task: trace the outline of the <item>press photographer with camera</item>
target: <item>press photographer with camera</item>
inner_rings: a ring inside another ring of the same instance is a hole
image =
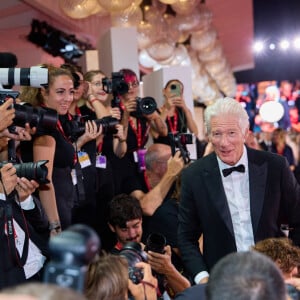
[[[124,127],[125,135],[127,134],[127,151],[125,156],[121,159],[117,159],[113,160],[114,179],[116,186],[116,194],[123,193],[129,193],[134,189],[136,189],[131,182],[136,181],[140,185],[140,189],[147,192],[147,187],[144,178],[144,174],[143,157],[146,149],[144,149],[149,137],[150,131],[156,132],[160,135],[165,136],[167,135],[167,128],[165,123],[156,110],[156,103],[150,102],[146,105],[151,113],[147,113],[137,114],[137,110],[140,106],[139,89],[139,82],[135,73],[129,69],[123,69],[119,71],[122,75],[124,81],[127,85],[127,89],[123,90],[117,94],[119,101],[118,105],[121,109],[122,118],[121,119],[121,123]]]
[[[143,233],[142,224],[142,210],[139,201],[133,197],[125,194],[121,194],[113,198],[109,205],[109,224],[110,228],[115,234],[117,238],[117,243],[111,253],[119,255],[123,255],[123,249],[127,248],[129,242],[134,242],[141,245],[140,249],[143,250],[145,245],[141,243]],[[159,286],[158,296],[167,293],[171,297],[178,292],[179,292],[190,286],[189,281],[177,271],[171,260],[171,249],[169,245],[162,245],[162,249],[159,253],[147,243],[146,247],[151,251],[147,251],[147,260],[151,266],[152,269],[158,273],[157,275]],[[139,251],[139,249],[132,247],[134,252]]]
[[[0,170],[0,229],[0,242],[1,246],[0,257],[0,289],[29,281],[40,281],[44,263],[48,254],[47,248],[48,232],[48,222],[39,205],[39,200],[32,195],[39,185],[36,181],[28,179],[24,177],[19,178],[16,174],[16,169],[11,162],[2,166]]]
[[[136,266],[142,270],[144,275],[143,282],[135,284],[129,279],[128,272],[128,263],[124,257],[103,253],[100,257],[94,261],[89,265],[89,269],[87,275],[85,293],[86,297],[90,300],[109,300],[113,299],[124,300],[128,300],[128,290],[130,293],[130,299],[141,300],[147,299],[149,300],[153,300],[157,299],[156,293],[157,281],[152,275],[150,265],[144,262],[137,263]]]
[[[76,141],[76,146],[70,138],[70,125],[73,117],[67,112],[73,100],[74,90],[74,79],[70,71],[49,65],[44,65],[48,70],[48,83],[40,88],[30,87],[23,87],[20,96],[21,100],[29,103],[34,107],[42,107],[45,109],[51,109],[56,111],[58,115],[58,120],[55,128],[40,128],[34,136],[32,143],[21,143],[21,153],[23,161],[30,161],[47,160],[48,174],[49,183],[41,185],[39,189],[39,196],[48,218],[49,222],[49,228],[51,235],[55,235],[72,223],[72,208],[77,200],[77,196],[75,186],[77,178],[74,168],[77,159],[75,147],[79,148],[87,142],[93,139],[99,134],[102,128],[98,128],[96,124],[92,122],[86,122],[85,127],[85,132]]]
[[[97,202],[95,211],[96,219],[96,230],[101,237],[102,241],[102,248],[108,250],[114,245],[114,239],[110,230],[107,224],[107,206],[109,201],[111,200],[115,193],[112,167],[111,160],[114,158],[121,158],[125,155],[127,148],[126,137],[123,126],[120,122],[121,115],[119,107],[112,107],[111,103],[112,99],[111,95],[104,90],[103,80],[105,79],[109,80],[101,70],[91,70],[84,74],[84,80],[89,85],[85,96],[85,104],[79,108],[82,114],[83,115],[87,115],[91,118],[96,118],[100,119],[104,118],[114,123],[113,132],[111,130],[97,139],[96,160],[96,172],[97,176],[96,181],[96,190],[95,188]]]

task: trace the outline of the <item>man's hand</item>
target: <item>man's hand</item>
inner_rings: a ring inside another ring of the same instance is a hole
[[[6,101],[0,106],[0,131],[1,131],[5,130],[8,126],[12,125],[13,121],[13,120],[15,117],[15,110],[14,108],[10,108],[13,104],[13,99],[11,98]]]
[[[27,197],[33,193],[39,186],[39,185],[36,181],[32,180],[28,180],[27,178],[23,177],[22,178],[18,178],[18,182],[16,186],[16,189],[18,193],[20,202],[24,201]]]
[[[17,184],[17,179],[16,170],[12,163],[6,163],[8,164],[4,164],[0,170],[1,175],[1,179],[2,185],[0,185],[0,191],[1,193],[5,193],[8,195],[14,190]]]

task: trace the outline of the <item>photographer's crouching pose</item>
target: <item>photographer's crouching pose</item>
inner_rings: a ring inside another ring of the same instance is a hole
[[[28,280],[33,281],[37,281],[41,280],[41,271],[45,262],[47,253],[47,245],[48,223],[41,211],[37,200],[31,195],[39,185],[36,181],[17,177],[16,173],[16,169],[12,163],[5,163],[0,170],[1,177],[0,182],[0,242],[1,246],[0,257],[0,289],[2,288],[19,284]]]

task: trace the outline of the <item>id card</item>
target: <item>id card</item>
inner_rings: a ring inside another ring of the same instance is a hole
[[[134,151],[133,154],[134,162],[137,163],[138,163],[138,155],[137,151]]]
[[[107,164],[107,161],[106,156],[102,155],[97,155],[96,160],[96,167],[99,168],[105,169]]]
[[[76,171],[77,170],[73,169],[71,171],[72,182],[74,186],[77,184],[77,178]]]
[[[80,164],[81,168],[83,168],[87,167],[91,165],[91,162],[89,156],[86,152],[80,151],[76,154],[78,155],[78,160]]]

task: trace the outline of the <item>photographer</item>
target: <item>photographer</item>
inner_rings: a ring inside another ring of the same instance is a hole
[[[96,172],[97,176],[96,181],[96,197],[97,201],[95,213],[96,215],[96,228],[95,228],[101,237],[103,249],[109,250],[114,245],[114,241],[111,232],[108,227],[107,222],[107,217],[108,203],[115,194],[115,190],[112,166],[111,162],[113,158],[118,159],[123,157],[127,150],[126,136],[123,125],[119,123],[115,127],[115,132],[111,133],[109,132],[97,139],[96,160]],[[120,120],[121,117],[120,108],[111,106],[111,98],[109,94],[104,91],[103,82],[105,75],[101,70],[91,70],[84,74],[84,79],[88,86],[86,94],[85,104],[80,107],[80,112],[84,115],[90,116],[91,119],[96,118],[100,119],[111,116],[116,120]]]
[[[113,299],[124,300],[128,299],[128,289],[134,300],[142,300],[146,299],[153,300],[157,299],[156,293],[157,281],[151,274],[151,268],[149,264],[142,262],[137,263],[136,267],[142,268],[144,276],[142,283],[135,284],[128,278],[128,264],[123,257],[109,254],[104,254],[89,265],[86,281],[85,295],[90,300],[109,300]]]
[[[160,114],[162,119],[166,122],[168,128],[168,132],[175,134],[176,133],[186,133],[188,130],[196,136],[198,135],[198,130],[197,125],[193,117],[191,112],[187,106],[183,97],[183,91],[184,87],[181,81],[177,79],[172,79],[166,83],[163,93],[165,101],[164,105],[159,109]],[[156,134],[157,135],[153,134],[153,139],[154,143],[159,143],[170,144],[168,137]]]
[[[23,101],[29,102],[33,107],[42,107],[56,111],[58,115],[58,120],[55,128],[40,128],[33,138],[33,143],[21,143],[21,152],[23,161],[29,161],[48,160],[48,178],[50,182],[39,187],[39,196],[48,218],[51,235],[55,235],[72,223],[72,209],[77,200],[77,196],[75,187],[77,176],[74,167],[77,161],[75,146],[69,137],[70,124],[73,117],[67,112],[73,100],[74,90],[74,79],[70,71],[61,68],[57,68],[50,65],[45,65],[48,70],[48,84],[40,88],[28,87],[23,87],[20,97]],[[99,130],[94,122],[86,122],[84,134],[79,137],[76,141],[78,148],[101,133],[101,126]]]
[[[120,252],[126,243],[131,242],[141,243],[142,236],[143,232],[142,227],[142,210],[139,202],[136,198],[123,194],[122,194],[112,198],[114,199],[110,202],[109,213],[109,224],[110,228],[116,235],[117,239],[117,243],[112,251],[113,254],[120,254]],[[148,251],[149,263],[153,270],[160,274],[158,276],[159,284],[159,290],[158,294],[168,293],[171,297],[178,292],[179,292],[190,286],[189,281],[177,271],[171,261],[171,253],[170,246],[166,246],[163,248],[164,253],[156,253],[152,251]],[[143,248],[145,246],[141,244]]]
[[[1,225],[0,238],[1,249],[0,256],[0,289],[6,287],[15,285],[27,281],[37,281],[41,280],[41,273],[46,257],[48,254],[47,250],[48,224],[46,219],[39,206],[39,201],[31,195],[39,185],[36,181],[17,177],[15,168],[12,163],[6,163],[0,170],[1,177],[0,184],[0,227]]]
[[[165,123],[161,118],[157,111],[150,114],[144,114],[141,116],[136,116],[137,106],[137,98],[139,94],[139,82],[137,76],[132,70],[126,69],[121,69],[125,82],[129,88],[128,92],[118,96],[120,100],[120,106],[122,115],[121,122],[123,124],[125,133],[127,136],[127,151],[125,156],[121,159],[113,159],[114,180],[116,185],[116,194],[123,193],[129,193],[134,189],[140,189],[147,192],[147,187],[144,179],[143,160],[144,149],[149,137],[150,130],[160,135],[165,136],[167,135],[167,127]],[[132,182],[136,181],[140,188],[136,188]]]

